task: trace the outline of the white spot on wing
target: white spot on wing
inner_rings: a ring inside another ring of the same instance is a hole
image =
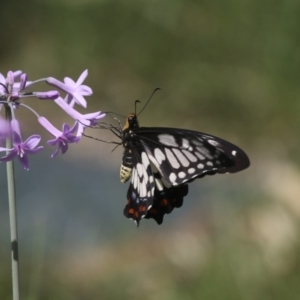
[[[189,174],[192,174],[196,171],[195,168],[189,168],[188,171]]]
[[[200,162],[197,166],[197,168],[202,169],[204,168],[204,165],[201,163]]]
[[[211,139],[212,137],[208,135],[204,134],[203,133],[201,137],[205,139]]]
[[[155,189],[153,186],[151,190],[151,194],[153,197]],[[151,204],[151,206],[152,206],[152,205]]]
[[[157,173],[159,169],[160,171],[161,169],[160,170],[160,166],[156,159],[151,155],[149,155],[149,159],[151,160],[151,167],[153,171],[153,172]]]
[[[180,165],[178,161],[174,155],[171,151],[170,149],[166,148],[165,151],[169,162],[173,168],[177,169],[181,166]]]
[[[182,148],[187,149],[188,149],[190,145],[188,140],[184,138],[182,140]]]
[[[175,154],[179,160],[182,165],[186,167],[189,166],[190,163],[189,162],[185,156],[184,156],[180,150],[176,149],[172,149]]]
[[[160,191],[164,190],[163,189],[163,185],[161,181],[162,180],[156,179],[155,180],[157,189]]]
[[[178,147],[178,145],[175,140],[174,136],[167,134],[162,134],[158,136],[159,140],[160,143],[164,145],[169,146]]]
[[[196,155],[200,160],[204,160],[205,158],[203,155],[198,152],[194,152]]]
[[[144,151],[141,156],[143,164],[145,167],[146,169],[150,163],[147,155]]]
[[[197,158],[190,152],[186,150],[183,150],[183,152],[191,162],[196,162],[197,160]]]
[[[213,158],[209,151],[205,148],[203,147],[196,147],[197,150],[206,157],[210,159],[211,159]]]
[[[138,163],[137,166],[137,170],[140,178],[141,176],[142,178],[143,170],[142,164]]]
[[[133,169],[132,176],[132,180],[135,190],[137,188],[138,184],[138,178],[136,169]]]
[[[163,152],[158,148],[157,147],[154,151],[154,153],[155,157],[159,164],[161,164],[166,158]]]
[[[180,177],[178,178],[182,178],[186,177],[186,173],[181,171],[182,172],[179,172],[178,176]]]
[[[208,166],[213,166],[213,163],[210,161],[209,161],[205,164]]]
[[[210,139],[206,141],[213,146],[215,146],[215,147],[219,145],[219,143],[215,140]]]
[[[143,173],[144,179],[143,177],[143,182],[148,182],[148,177],[149,179],[147,172],[145,168],[143,168]]]
[[[146,195],[146,186],[144,182],[140,182],[140,197],[145,197]]]
[[[235,156],[237,152],[238,151],[233,150],[232,153],[233,156]]]
[[[173,183],[175,183],[175,182],[177,178],[176,174],[175,173],[171,173],[169,176],[170,181]]]

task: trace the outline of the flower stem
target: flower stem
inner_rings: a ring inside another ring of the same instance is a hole
[[[9,207],[10,223],[11,245],[12,276],[13,300],[19,300],[19,269],[18,246],[17,223],[16,202],[15,191],[15,187],[14,168],[13,161],[9,161],[6,163],[7,167],[7,173],[8,193]],[[9,123],[11,120],[11,107],[6,105],[6,118]],[[6,148],[12,148],[12,138],[10,137],[6,139]]]

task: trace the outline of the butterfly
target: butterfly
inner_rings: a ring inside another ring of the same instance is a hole
[[[138,226],[142,218],[152,218],[160,225],[163,221],[164,215],[171,213],[173,209],[181,207],[183,203],[183,199],[188,193],[188,183],[197,178],[218,173],[235,173],[246,169],[250,164],[248,156],[238,147],[220,138],[207,134],[195,131],[183,129],[154,127],[139,127],[136,114],[130,113],[120,134],[124,151],[120,173],[120,179],[122,184],[131,179],[127,195],[127,203],[124,209],[124,215],[128,218],[133,219]]]
[[[184,197],[188,195],[188,184],[197,178],[201,178],[207,175],[213,175],[217,173],[235,173],[244,170],[250,166],[249,158],[243,150],[227,141],[212,135],[185,129],[154,127],[140,127],[138,122],[136,113],[130,113],[127,118],[123,129],[120,122],[118,127],[101,121],[98,127],[108,129],[121,139],[121,142],[108,142],[123,146],[124,150],[120,172],[120,181],[124,183],[131,180],[127,194],[127,203],[124,209],[124,215],[128,218],[133,219],[138,226],[142,218],[153,219],[160,225],[163,221],[164,215],[172,212],[174,208],[182,207]],[[144,107],[139,113],[140,115],[157,89],[156,88]]]

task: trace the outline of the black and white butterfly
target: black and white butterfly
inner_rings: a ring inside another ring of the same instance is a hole
[[[122,184],[131,179],[127,195],[127,203],[124,209],[124,215],[128,218],[133,219],[138,225],[142,218],[153,218],[160,225],[163,221],[164,215],[171,213],[174,208],[182,206],[184,197],[188,194],[188,183],[197,178],[218,173],[235,173],[246,169],[250,164],[248,156],[238,147],[220,138],[207,134],[195,131],[183,129],[154,127],[139,127],[137,114],[131,113],[127,118],[123,129],[119,120],[119,127],[108,123],[100,122],[98,128],[110,129],[122,142],[108,142],[124,146],[124,151],[120,173],[120,177]],[[157,89],[155,89],[145,106],[139,113],[140,114],[144,109]]]
[[[124,210],[124,215],[128,218],[133,219],[138,225],[142,218],[154,218],[158,224],[162,224],[164,215],[169,213],[176,207],[182,207],[183,199],[188,193],[188,183],[197,178],[218,173],[235,173],[243,170],[249,167],[250,163],[249,159],[245,152],[238,147],[224,140],[208,134],[184,129],[152,127],[139,127],[136,114],[131,113],[127,118],[125,125],[122,130],[119,131],[124,151],[120,174],[120,180],[124,183],[131,178],[130,185],[127,194],[127,204]]]

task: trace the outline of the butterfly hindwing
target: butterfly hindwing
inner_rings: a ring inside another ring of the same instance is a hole
[[[188,194],[188,184],[183,184],[179,186],[165,186],[158,173],[154,173],[156,185],[153,201],[153,205],[148,211],[145,217],[147,219],[151,218],[155,219],[158,224],[161,224],[163,221],[164,214],[168,214],[172,212],[174,208],[178,208],[182,206],[183,202],[183,198]]]
[[[148,157],[145,151],[141,150],[140,152],[135,149],[133,151],[133,158],[134,166],[132,170],[131,178],[131,182],[127,194],[127,198],[128,202],[124,209],[124,214],[127,218],[131,218],[138,224],[143,217],[147,214],[147,212],[152,205],[155,188],[154,178],[153,174]]]

